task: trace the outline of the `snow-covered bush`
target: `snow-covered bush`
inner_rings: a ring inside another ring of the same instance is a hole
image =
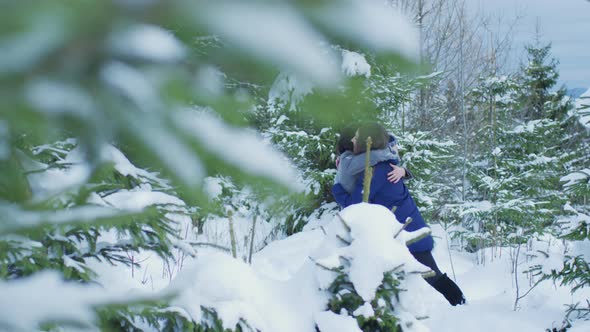
[[[120,150],[111,145],[105,145],[101,150],[99,167],[92,171],[84,164],[81,149],[75,138],[35,147],[27,155],[23,152],[20,158],[27,173],[36,207],[51,210],[36,214],[29,206],[27,210],[6,204],[2,205],[3,216],[12,222],[2,224],[2,232],[10,234],[1,236],[0,243],[3,249],[0,258],[3,267],[1,276],[7,279],[17,279],[49,270],[58,271],[45,278],[33,278],[26,282],[41,284],[45,279],[60,284],[59,278],[78,282],[103,284],[109,267],[119,265],[127,266],[132,277],[143,257],[153,254],[160,259],[161,266],[179,264],[185,255],[194,255],[193,249],[185,243],[186,237],[182,237],[182,230],[190,226],[190,211],[184,202],[177,197],[168,182],[155,173],[135,167]],[[118,307],[110,302],[109,297],[115,294],[96,289],[92,291],[101,296],[90,296],[85,300],[93,306],[104,320],[100,324],[106,324],[108,317],[118,316]],[[114,297],[113,301],[123,304],[127,302],[143,302],[142,297],[130,296],[126,299]],[[75,298],[74,286],[67,283],[56,287],[56,291],[71,289]],[[9,326],[19,326],[18,317],[7,317]],[[46,319],[50,322],[51,316],[31,318],[30,326],[35,326],[37,319]],[[175,247],[180,249],[179,254],[172,254]],[[77,321],[73,316],[65,320]],[[48,310],[41,305],[39,311]],[[82,321],[88,325],[92,321]]]
[[[289,207],[290,211],[283,226],[286,234],[292,234],[302,229],[310,215],[317,209],[327,202],[332,201],[331,188],[333,184],[335,173],[335,150],[334,143],[336,139],[335,131],[331,128],[315,128],[311,122],[300,126],[292,122],[287,116],[295,117],[299,114],[292,113],[287,115],[281,114],[282,121],[263,133],[296,164],[301,172],[301,177],[291,181],[302,183],[305,190],[291,197],[291,201],[285,201],[284,208]]]
[[[284,197],[276,197],[275,193],[267,189],[241,185],[232,182],[231,178],[218,176],[205,178],[206,190],[211,199],[211,203],[207,209],[199,209],[194,215],[196,231],[198,233],[196,245],[200,247],[212,246],[226,251],[247,262],[251,261],[252,254],[258,251],[272,241],[284,237],[283,222],[290,214],[290,205],[286,203]]]
[[[429,234],[426,230],[411,235],[405,232],[401,223],[397,222],[392,212],[382,206],[363,203],[351,206],[337,215],[337,221],[341,229],[334,233],[333,228],[327,227],[327,235],[337,238],[341,243],[340,248],[329,255],[315,260],[317,265],[333,272],[336,276],[328,288],[331,295],[328,305],[329,313],[322,314],[322,320],[317,323],[321,331],[330,331],[333,327],[326,321],[331,321],[335,315],[349,315],[356,318],[356,322],[361,331],[417,331],[424,329],[418,321],[411,302],[399,293],[411,291],[411,297],[417,297],[419,293],[417,289],[408,290],[410,279],[421,278],[431,270],[417,262],[407,249],[407,245]],[[323,329],[323,324],[329,324],[327,329]]]
[[[252,266],[213,249],[199,251],[195,261],[185,268],[163,293],[177,295],[169,307],[160,309],[160,326],[170,326],[177,323],[184,327],[201,324],[211,328],[205,331],[219,331],[219,325],[224,329],[247,331],[313,331],[315,326],[321,331],[423,331],[427,330],[416,317],[426,318],[421,305],[421,289],[418,285],[428,285],[421,278],[431,270],[416,261],[408,250],[406,244],[430,233],[426,228],[423,232],[406,233],[391,211],[379,205],[359,204],[349,207],[326,223],[314,229],[304,231],[272,243],[254,256]],[[165,317],[167,312],[177,312],[179,316]]]
[[[446,222],[441,214],[446,204],[453,204],[459,200],[460,179],[456,176],[454,170],[460,167],[460,160],[454,160],[452,156],[456,154],[457,146],[453,141],[438,141],[426,132],[417,132],[399,137],[400,153],[404,165],[411,171],[414,178],[405,183],[411,192],[427,222]]]

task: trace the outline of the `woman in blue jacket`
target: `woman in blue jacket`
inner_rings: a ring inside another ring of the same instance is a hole
[[[390,209],[396,207],[394,214],[399,222],[404,223],[409,216],[412,220],[405,230],[411,232],[427,226],[406,186],[402,180],[394,183],[388,180],[388,175],[391,171],[391,164],[395,160],[384,160],[374,164],[369,197],[369,203],[382,205]],[[408,249],[419,262],[429,267],[435,272],[435,276],[425,280],[443,295],[451,305],[464,304],[465,300],[461,290],[448,276],[440,271],[432,255],[433,243],[433,238],[429,235],[422,239],[409,245]],[[353,154],[358,155],[367,153],[365,143],[368,137],[372,138],[371,150],[379,150],[387,147],[389,140],[389,136],[384,128],[376,123],[369,123],[361,126],[350,140],[353,146]],[[337,203],[343,208],[353,204],[362,202],[364,171],[357,175],[352,191],[347,191],[341,183],[337,183],[332,187],[332,192]],[[344,145],[344,141],[350,138],[350,133],[342,132],[339,145]]]

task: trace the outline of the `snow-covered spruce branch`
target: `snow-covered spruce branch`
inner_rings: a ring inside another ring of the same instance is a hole
[[[590,317],[590,300],[586,299],[586,307],[582,306],[580,302],[570,305],[568,305],[568,307],[566,311],[567,312],[566,319],[570,319],[570,316],[574,316],[574,318],[588,320]]]
[[[514,276],[516,291],[516,296],[513,308],[514,312],[518,309],[518,305],[519,301],[525,297],[542,282],[547,279],[545,278],[541,278],[534,283],[524,294],[520,295],[519,296],[520,290],[520,289],[518,281],[518,269],[519,255],[521,247],[520,243],[517,247],[517,251],[514,260],[513,265],[514,263]],[[540,251],[538,251],[544,254],[546,254]]]
[[[77,163],[69,162],[71,163],[65,162],[63,163],[48,164],[47,167],[38,169],[31,170],[27,170],[23,172],[24,175],[28,175],[42,173],[55,168],[60,169],[66,169],[75,165],[81,165],[81,163]]]
[[[340,268],[331,268],[326,266],[321,263],[320,263],[312,257],[310,256],[307,257],[317,266],[327,271],[340,273],[341,271],[338,269]]]
[[[386,272],[387,273],[394,274],[398,272],[398,271],[406,264],[402,263],[392,269]]]
[[[408,271],[405,273],[412,274],[422,274],[420,275],[424,278],[427,278],[432,277],[436,275],[434,271],[430,270],[426,272],[420,271]],[[401,264],[386,272],[386,273],[395,274],[399,272],[405,264],[403,263]]]
[[[424,279],[430,278],[436,276],[436,274],[435,272],[431,270],[432,271],[424,272],[414,272],[416,273],[420,273],[421,275]],[[412,273],[411,271],[410,273]]]
[[[346,257],[342,256],[340,256],[338,257],[341,262],[342,265],[346,265],[345,264],[350,267],[352,264],[351,258]]]

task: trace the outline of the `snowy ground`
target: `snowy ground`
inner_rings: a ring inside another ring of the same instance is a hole
[[[500,257],[497,253],[492,262],[491,249],[486,252],[486,265],[476,264],[476,255],[463,252],[451,251],[453,265],[455,269],[457,282],[465,293],[468,304],[461,307],[452,307],[446,304],[442,297],[432,291],[430,318],[426,322],[432,331],[478,331],[482,332],[503,331],[543,331],[548,328],[561,327],[565,309],[564,304],[587,298],[590,293],[571,295],[569,287],[559,287],[548,281],[541,284],[520,301],[517,310],[513,310],[516,294],[512,265],[509,253],[505,248]],[[437,246],[434,251],[434,255],[442,270],[452,276],[451,266],[443,231],[441,227],[433,226],[433,233],[436,237]],[[590,322],[577,321],[569,331],[590,331]],[[523,274],[518,277],[522,295],[528,288],[528,281]]]
[[[415,293],[420,294],[418,299],[429,318],[421,322],[432,331],[443,332],[479,331],[483,332],[508,331],[544,331],[549,328],[561,328],[564,315],[565,305],[589,298],[590,292],[579,292],[572,296],[568,287],[561,287],[549,281],[544,282],[519,301],[517,311],[513,310],[516,293],[512,264],[508,249],[496,250],[493,258],[490,249],[485,252],[485,265],[477,262],[482,260],[482,253],[474,254],[453,250],[449,253],[444,230],[435,224],[432,228],[436,243],[434,255],[441,269],[453,278],[452,260],[456,280],[465,293],[468,302],[465,306],[451,307],[442,296],[424,282]],[[251,266],[229,257],[220,259],[219,255],[228,256],[220,252],[213,253],[212,249],[202,250],[199,258],[192,262],[187,260],[188,271],[183,270],[179,273],[181,281],[172,279],[172,287],[184,293],[178,304],[185,308],[191,304],[204,303],[193,299],[200,297],[227,303],[234,301],[225,314],[228,318],[247,307],[249,302],[254,303],[254,312],[250,312],[251,317],[257,317],[259,326],[273,326],[269,331],[274,331],[279,322],[288,323],[299,330],[313,321],[313,317],[295,319],[286,312],[303,312],[312,308],[318,309],[323,300],[318,293],[303,290],[313,288],[308,256],[321,244],[321,233],[309,229],[286,239],[274,242],[255,255]],[[145,283],[146,273],[135,271],[135,281],[144,280],[143,284],[120,283],[130,273],[122,270],[120,275],[106,274],[120,281],[104,283],[122,289],[142,288],[148,292],[166,288],[171,276],[157,270],[158,262],[152,262],[150,282]],[[590,331],[590,321],[575,321],[571,332]],[[528,290],[529,280],[522,274],[518,276],[522,294]],[[325,224],[331,216],[325,216],[318,224]],[[213,293],[216,288],[221,294]]]
[[[327,265],[334,253],[342,253],[318,226],[323,226],[329,235],[335,224],[333,211],[311,219],[303,231],[285,239],[271,242],[253,256],[252,265],[246,264],[243,259],[234,259],[226,252],[210,248],[198,248],[196,259],[178,252],[178,257],[184,257],[178,263],[166,264],[154,254],[139,253],[133,258],[143,266],[135,269],[90,261],[88,265],[99,274],[99,282],[107,293],[124,297],[136,295],[155,295],[172,290],[181,295],[172,304],[197,321],[200,315],[200,305],[215,308],[229,329],[242,317],[264,332],[295,332],[314,331],[314,325],[321,321],[334,327],[323,332],[346,331],[334,326],[355,326],[354,319],[336,321],[347,317],[325,314],[327,294],[319,290],[330,279],[309,258],[323,259]],[[445,299],[418,276],[405,285],[409,291],[403,295],[402,304],[408,303],[407,312],[428,318],[415,325],[422,327],[411,331],[461,332],[538,331],[561,327],[566,305],[590,299],[590,289],[585,289],[572,295],[569,287],[561,287],[547,280],[520,300],[515,311],[516,287],[510,250],[506,248],[487,249],[482,252],[470,253],[449,249],[445,231],[439,225],[432,225],[432,231],[436,244],[433,254],[441,270],[456,280],[467,298],[467,305],[452,308]],[[144,186],[132,191],[121,192],[110,204],[125,209],[135,209],[152,204],[176,204],[176,212],[184,206],[175,197],[152,191],[150,186]],[[202,234],[198,235],[182,228],[182,237],[229,247],[229,232],[227,219],[220,218],[207,221]],[[375,238],[382,238],[384,245],[391,236],[382,237],[387,228],[371,233],[371,228],[360,223],[366,242],[362,251],[366,254],[362,257],[387,263],[404,253],[399,250],[367,250],[378,244]],[[246,257],[251,226],[248,210],[237,212],[234,218],[239,257]],[[275,225],[266,222],[258,224],[255,240],[259,245],[269,240]],[[522,295],[530,288],[530,280],[522,273],[529,263],[525,262],[519,266],[518,279]],[[590,331],[590,321],[577,320],[569,332]],[[373,269],[375,262],[361,269],[363,282],[374,279],[367,271]],[[545,250],[556,252],[563,251],[559,241],[553,241]],[[117,160],[117,165],[127,171],[136,169],[126,160]],[[175,219],[182,225],[190,224],[188,217],[179,214]],[[376,252],[394,252],[394,255],[371,255]],[[53,304],[47,303],[47,308],[39,308],[38,312],[53,308]],[[371,211],[363,211],[359,214],[365,218]],[[357,232],[355,242],[361,238]]]

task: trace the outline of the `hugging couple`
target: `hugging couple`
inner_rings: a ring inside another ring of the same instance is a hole
[[[405,168],[401,167],[401,161],[398,153],[396,140],[394,136],[389,134],[385,128],[377,123],[371,122],[362,124],[357,127],[349,126],[342,130],[337,145],[338,157],[336,161],[337,173],[332,192],[337,203],[343,208],[353,204],[362,202],[364,173],[366,153],[369,153],[370,165],[373,169],[373,173],[370,186],[369,203],[382,205],[391,210],[395,207],[394,214],[399,222],[404,223],[409,216],[413,221],[404,230],[412,232],[427,226],[418,209],[403,180],[411,178],[411,173]],[[432,236],[428,235],[422,239],[409,245],[408,249],[419,262],[427,266],[435,272],[435,276],[425,279],[429,284],[445,297],[452,306],[465,303],[465,298],[460,288],[447,275],[442,273],[435,262],[432,252],[434,242]],[[370,136],[372,143],[368,152],[366,142]]]

